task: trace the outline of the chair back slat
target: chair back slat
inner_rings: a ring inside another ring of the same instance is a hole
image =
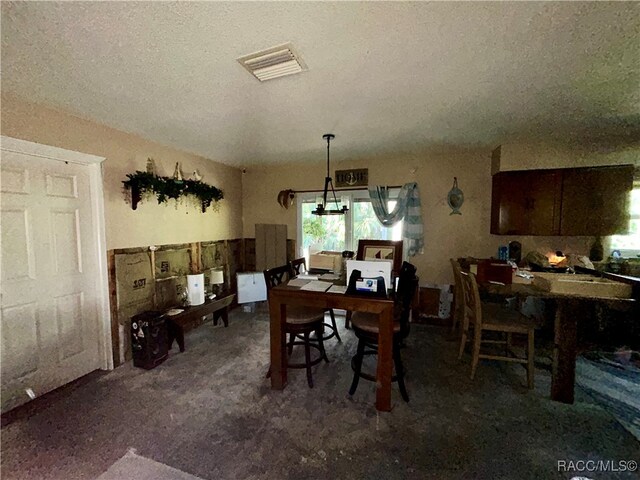
[[[289,265],[290,267],[290,275],[293,277],[307,272],[306,261],[304,257],[290,261]]]
[[[475,274],[461,271],[460,274],[462,279],[464,302],[464,310],[465,326],[467,326],[468,322],[475,325],[475,328],[482,328],[481,302]]]
[[[454,310],[453,314],[456,322],[463,324],[464,310],[464,303],[463,282],[461,274],[461,268],[459,262],[452,258],[450,260],[452,267],[454,279]]]
[[[289,279],[290,271],[290,265],[284,265],[282,266],[276,267],[268,269],[263,272],[267,289],[268,292],[272,288],[285,282]]]

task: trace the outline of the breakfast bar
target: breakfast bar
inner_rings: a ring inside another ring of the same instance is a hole
[[[588,294],[582,293],[577,289],[572,293],[563,293],[545,290],[535,285],[518,283],[508,284],[484,283],[480,286],[486,293],[504,297],[536,297],[554,300],[556,307],[554,325],[554,345],[552,369],[551,399],[557,401],[570,404],[574,402],[576,360],[577,354],[577,340],[578,316],[575,312],[586,305],[590,308],[599,303],[615,308],[629,308],[635,303],[635,299],[598,296],[592,291]]]

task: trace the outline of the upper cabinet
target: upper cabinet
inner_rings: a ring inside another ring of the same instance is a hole
[[[555,235],[560,226],[560,212],[562,189],[562,174],[556,170],[542,170],[532,175],[530,171],[500,172],[493,176],[492,195],[492,214],[491,233],[510,235],[522,234],[537,235]]]
[[[492,191],[491,233],[503,235],[590,235],[609,235],[619,233],[626,233],[628,226],[628,205],[629,193],[632,188],[634,167],[630,165],[605,167],[515,171],[499,172],[493,176]]]

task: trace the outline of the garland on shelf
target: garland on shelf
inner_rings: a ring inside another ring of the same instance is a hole
[[[128,179],[122,182],[125,189],[131,192],[132,209],[137,209],[137,204],[141,201],[143,194],[150,194],[155,195],[159,204],[165,203],[170,199],[178,199],[184,196],[191,196],[197,198],[202,206],[202,212],[204,213],[208,207],[224,198],[222,190],[198,180],[175,180],[174,178],[158,176],[151,173],[140,171],[136,171],[135,173],[126,175]]]

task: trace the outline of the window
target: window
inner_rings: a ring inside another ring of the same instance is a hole
[[[298,245],[303,249],[300,253],[307,258],[310,252],[325,250],[332,251],[357,250],[358,240],[362,239],[401,240],[402,230],[402,221],[390,228],[382,226],[375,215],[367,191],[353,191],[351,192],[336,192],[340,205],[347,205],[349,211],[344,215],[315,216],[311,213],[321,201],[321,197],[317,194],[298,194],[297,199],[298,223]],[[399,189],[390,191],[390,196],[396,198],[399,193]],[[395,206],[395,200],[389,200],[388,207],[391,211]]]
[[[613,235],[610,240],[612,250],[620,250],[624,257],[640,255],[640,181],[635,181],[633,189],[630,194],[630,214],[629,233],[626,235]]]

